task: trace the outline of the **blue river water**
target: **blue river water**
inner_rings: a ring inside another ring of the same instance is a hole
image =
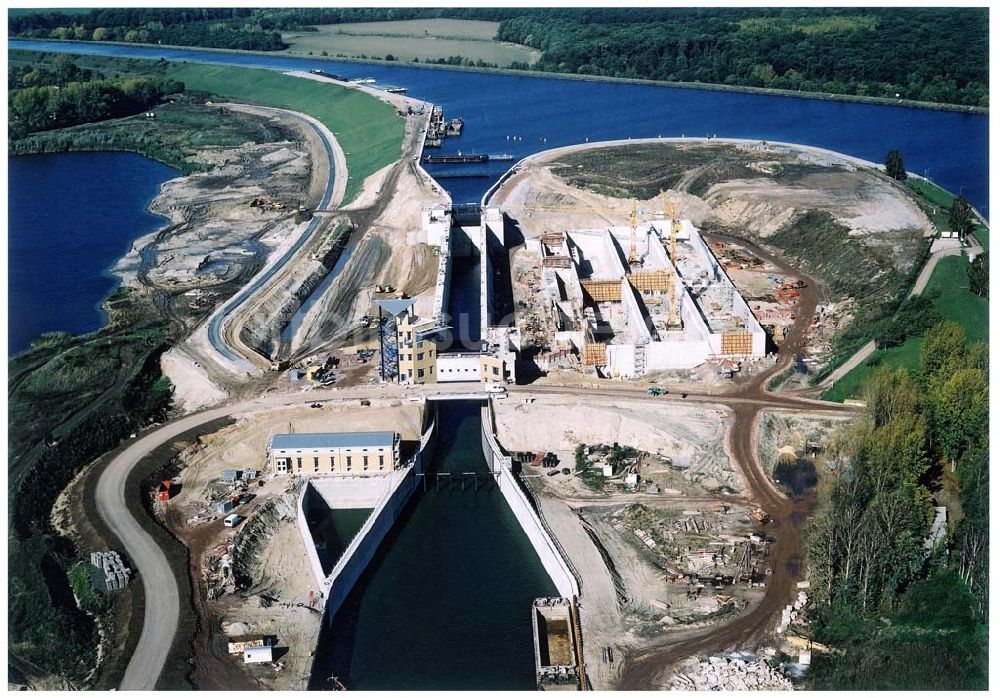
[[[348,63],[329,60],[61,42],[10,41],[10,48],[213,62],[247,66],[304,70],[320,68],[354,78],[371,76],[383,83],[408,87],[410,95],[443,106],[447,117],[461,116],[467,124],[462,138],[447,140],[440,152],[508,153],[517,159],[543,149],[580,142],[634,137],[711,135],[787,141],[823,147],[879,162],[891,147],[902,150],[907,167],[966,197],[988,216],[988,117],[972,114],[690,89]],[[533,689],[530,600],[555,592],[509,508],[494,487],[463,491],[456,485],[417,494],[321,641],[311,686],[325,690],[327,676],[338,675],[353,689]],[[31,337],[45,330],[89,331],[101,324],[98,303],[115,285],[103,271],[129,248],[130,241],[161,224],[143,208],[172,170],[133,154],[88,153],[10,159],[10,351],[23,350]],[[478,406],[453,402],[441,408],[439,448],[431,472],[486,472],[480,449]],[[475,170],[429,166],[432,174],[480,174],[440,179],[456,201],[475,201],[512,162],[492,162]],[[469,308],[454,300],[451,309],[479,317],[472,299],[479,295],[457,276],[453,297],[469,297]]]
[[[106,271],[129,250],[133,240],[164,225],[168,220],[145,209],[163,182],[178,176],[176,170],[134,153],[66,153],[8,158],[8,254],[8,353],[12,355],[29,348],[31,340],[43,332],[58,331],[81,333],[98,330],[106,320],[100,304],[118,284]]]
[[[635,137],[676,136],[710,136],[778,140],[826,148],[881,163],[889,149],[899,149],[909,170],[926,176],[947,189],[963,195],[988,218],[988,117],[983,115],[883,105],[645,85],[431,69],[389,65],[346,63],[322,58],[242,54],[192,50],[45,41],[9,41],[10,48],[207,62],[290,70],[322,69],[352,78],[372,77],[382,83],[406,87],[409,95],[444,106],[446,117],[462,116],[467,126],[461,138],[447,139],[440,152],[507,153],[519,158],[541,150],[580,142]],[[441,180],[456,202],[475,201],[511,163],[495,161],[476,169],[485,176]],[[432,175],[442,169],[429,167]]]

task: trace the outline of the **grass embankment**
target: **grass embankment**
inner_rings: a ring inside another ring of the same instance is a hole
[[[391,105],[361,91],[328,83],[293,77],[271,70],[189,63],[178,63],[159,60],[72,55],[74,63],[108,75],[156,75],[183,82],[188,93],[202,93],[233,101],[288,109],[312,116],[334,133],[345,154],[349,171],[344,204],[350,202],[359,192],[365,178],[400,158],[404,124]],[[140,152],[156,157],[180,143],[157,143],[154,124],[142,127],[150,140],[117,133],[120,142],[133,143]],[[106,122],[83,127],[82,137],[100,142],[102,135],[116,129]],[[177,124],[181,136],[185,128],[191,128],[194,140],[211,127],[211,120],[195,120]],[[53,61],[56,55],[24,51],[14,51],[11,60]],[[61,137],[53,133],[44,137],[53,141]],[[192,145],[209,144],[193,140]],[[212,144],[226,144],[213,140]]]
[[[496,66],[507,66],[514,62],[534,64],[542,53],[525,46],[493,40],[500,23],[487,21],[435,18],[418,20],[347,23],[316,26],[317,31],[295,31],[282,33],[282,41],[289,44],[288,54],[383,59],[390,55],[396,60],[405,62],[446,60],[455,56],[459,56],[473,63],[480,61]]]
[[[922,295],[932,299],[935,307],[945,320],[955,321],[963,327],[969,342],[988,341],[989,299],[973,294],[969,289],[968,272],[970,262],[965,256],[940,258]],[[878,349],[868,360],[851,371],[824,393],[823,399],[837,401],[859,396],[863,385],[880,365],[916,370],[924,337],[910,337],[900,346]],[[918,203],[931,220],[938,231],[948,230],[949,210],[956,197],[949,192],[925,180],[910,178],[905,183],[914,193]],[[988,228],[977,222],[973,234],[988,252]]]
[[[949,212],[956,196],[932,183],[925,180],[911,178],[906,180],[906,185],[920,196],[922,200],[924,211],[930,218],[939,232],[949,230]],[[988,228],[977,221],[975,218],[976,223],[973,234],[987,252],[989,249]]]
[[[297,111],[314,117],[333,132],[345,153],[349,174],[344,203],[350,202],[359,192],[365,178],[400,158],[404,123],[391,106],[361,91],[327,83],[293,77],[269,70],[185,63],[169,63],[166,75],[184,82],[188,91],[201,91],[236,101]]]
[[[959,323],[965,331],[969,342],[988,341],[989,309],[989,299],[970,293],[967,273],[971,262],[964,256],[944,257],[939,260],[923,293],[929,298],[945,320],[950,320]],[[919,365],[919,355],[923,340],[922,336],[909,339],[899,346],[878,350],[866,361],[847,374],[823,395],[823,399],[837,401],[859,396],[863,386],[881,364],[915,371]]]

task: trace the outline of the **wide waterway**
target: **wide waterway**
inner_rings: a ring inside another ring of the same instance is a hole
[[[420,487],[329,627],[322,632],[310,688],[328,689],[327,677],[338,676],[351,690],[511,690],[535,688],[531,603],[534,598],[558,594],[535,552],[488,471],[481,449],[480,403],[468,402],[440,402],[438,447],[428,478],[426,493]],[[477,488],[467,476],[464,489],[458,475],[473,472],[480,474]],[[436,473],[453,473],[452,478],[442,477],[438,490]]]
[[[988,218],[988,117],[983,115],[884,105],[659,86],[341,62],[322,58],[247,54],[106,44],[10,40],[10,48],[206,62],[289,70],[322,69],[351,78],[372,77],[383,83],[407,87],[408,95],[444,106],[446,117],[461,116],[467,124],[461,138],[447,139],[440,153],[507,153],[519,158],[549,148],[582,142],[637,137],[676,136],[708,136],[776,140],[821,147],[881,163],[889,149],[901,149],[908,170],[926,175],[945,188],[964,195]],[[428,166],[432,173],[479,173],[483,176],[441,179],[456,201],[476,201],[510,162],[492,162],[468,167]]]
[[[440,152],[508,153],[519,158],[544,149],[581,142],[635,137],[711,135],[788,141],[817,146],[880,162],[889,148],[901,149],[908,167],[967,197],[987,214],[987,117],[975,115],[887,106],[651,86],[345,63],[327,60],[89,44],[11,41],[11,48],[212,62],[284,69],[323,68],[352,78],[369,76],[409,88],[409,95],[444,106],[447,117],[462,116],[467,124],[462,138],[448,140]],[[534,687],[530,608],[533,597],[556,593],[522,530],[496,487],[433,490],[418,492],[321,641],[313,686],[323,689],[326,676],[338,675],[353,689],[530,689]],[[441,407],[439,447],[432,472],[487,472],[480,449],[478,404],[452,402]],[[74,182],[73,196],[100,203],[96,211],[76,210],[73,221],[99,221],[100,209],[143,210],[125,190],[101,191],[101,178],[80,175]],[[456,201],[475,201],[511,162],[493,162],[476,170],[429,166],[432,173],[481,175],[441,179]],[[11,168],[12,223],[15,193],[20,202],[36,201],[36,218],[53,217],[52,197],[40,175]],[[73,284],[86,273],[73,265],[64,245],[77,239],[78,225],[64,230],[50,245],[63,254],[38,252],[45,276],[63,276]],[[32,319],[33,307],[61,304],[59,295],[40,286],[29,304],[23,299],[15,307],[12,275],[11,325]],[[478,290],[456,276],[451,312],[478,314]],[[149,229],[119,224],[102,228],[123,235],[117,253],[98,267],[104,269],[127,249],[129,241]],[[92,310],[114,283],[90,291],[77,285],[76,299]],[[66,325],[24,330],[28,334],[46,329],[94,330],[96,323],[82,327]],[[140,160],[148,174],[155,182],[151,161]],[[68,157],[98,160],[103,154],[82,154]],[[11,229],[12,268],[16,231]]]
[[[43,332],[60,331],[83,333],[99,329],[106,320],[100,304],[118,284],[107,270],[127,252],[134,240],[164,225],[168,220],[145,209],[162,183],[179,175],[176,170],[134,153],[94,152],[8,157],[8,314],[9,355],[29,349],[31,340]]]

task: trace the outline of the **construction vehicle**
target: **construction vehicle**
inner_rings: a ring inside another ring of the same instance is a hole
[[[751,510],[751,514],[755,520],[762,524],[766,524],[771,521],[771,517],[765,511],[758,507],[756,507]]]

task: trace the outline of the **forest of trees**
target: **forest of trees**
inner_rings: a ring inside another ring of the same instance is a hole
[[[828,453],[833,480],[806,535],[811,594],[818,605],[815,640],[846,650],[844,655],[829,655],[817,662],[812,680],[816,689],[949,689],[985,687],[988,592],[988,351],[982,342],[968,346],[964,332],[958,324],[943,321],[926,332],[917,372],[879,368],[865,389],[865,414],[831,444]],[[923,548],[934,514],[935,497],[950,502],[949,536],[931,552]],[[884,671],[888,661],[894,669],[890,675]]]
[[[134,77],[107,79],[77,66],[67,57],[60,57],[51,68],[28,65],[11,65],[8,69],[8,99],[9,137],[12,142],[31,133],[136,114],[160,103],[166,95],[184,91],[183,83],[158,77]]]
[[[639,9],[587,8],[472,8],[416,9],[401,8],[191,9],[136,8],[95,10],[71,15],[48,10],[11,16],[8,33],[20,37],[152,43],[270,51],[285,49],[280,31],[308,29],[317,24],[447,17],[499,21],[496,39],[526,45],[543,52],[535,65],[512,63],[511,68],[599,76],[719,84],[912,100],[988,107],[988,16],[986,8],[731,8],[723,9],[647,8]]]
[[[642,13],[590,10],[581,18],[564,10],[540,11],[501,22],[497,39],[524,44],[544,51],[534,69],[605,76],[710,83],[919,100],[981,106],[988,105],[988,31],[986,10],[918,9],[771,9],[653,10]]]

